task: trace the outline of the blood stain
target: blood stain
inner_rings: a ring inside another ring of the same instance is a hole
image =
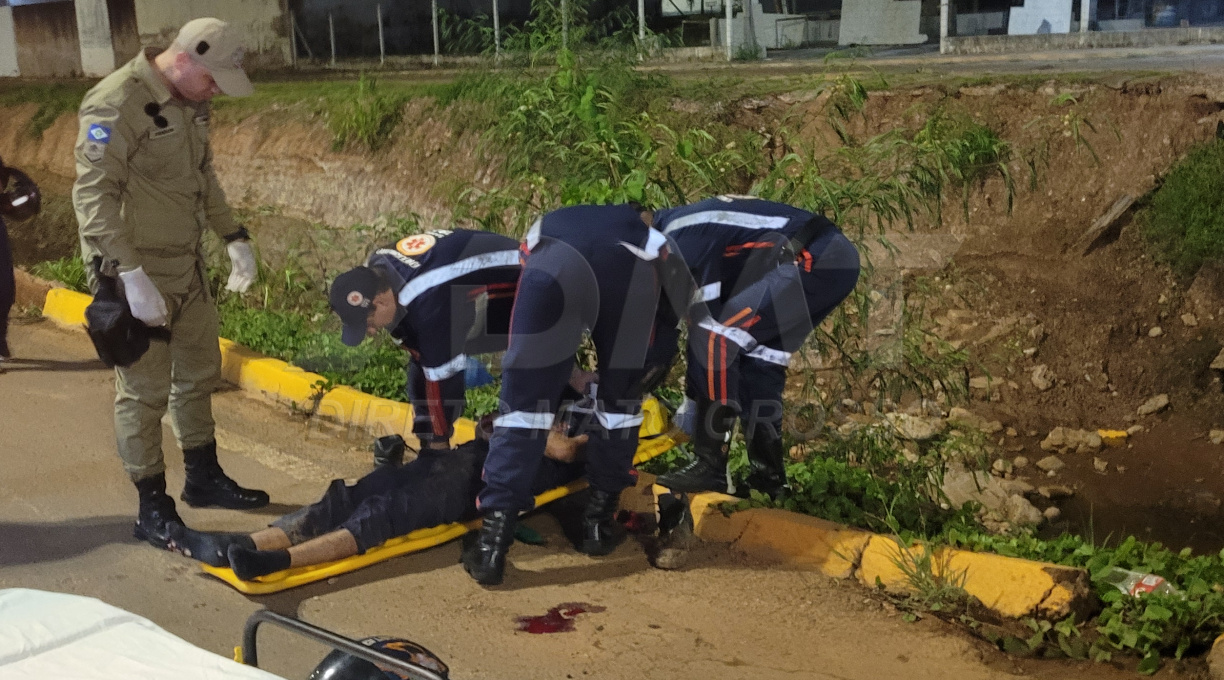
[[[605,607],[586,603],[578,602],[574,603],[564,603],[552,608],[546,614],[535,616],[520,616],[515,619],[517,630],[535,634],[567,632],[575,630],[574,620],[578,615],[586,613],[599,613],[605,611]]]

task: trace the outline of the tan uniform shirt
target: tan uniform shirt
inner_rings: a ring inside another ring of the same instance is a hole
[[[224,237],[238,230],[213,170],[209,138],[209,104],[177,100],[155,72],[151,60],[159,51],[149,48],[96,85],[86,94],[79,111],[80,128],[75,149],[77,177],[72,193],[85,261],[101,254],[107,264],[117,262],[120,271],[143,267],[165,295],[187,292],[198,273],[203,274],[201,239],[205,227]]]

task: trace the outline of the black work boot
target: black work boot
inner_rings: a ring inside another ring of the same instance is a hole
[[[181,525],[182,521],[177,512],[173,498],[166,494],[166,482],[164,472],[154,476],[145,478],[135,482],[139,497],[138,517],[133,529],[134,537],[160,549],[171,550],[171,526],[176,524]]]
[[[491,511],[483,517],[482,526],[476,539],[464,549],[461,560],[466,571],[474,580],[483,585],[499,585],[503,582],[506,556],[513,541],[517,519],[517,513],[510,511]]]
[[[252,509],[267,506],[270,500],[268,494],[263,491],[243,488],[225,474],[217,460],[216,445],[215,441],[202,446],[183,450],[186,478],[181,499],[192,507],[216,507],[232,509]]]
[[[787,482],[785,468],[785,458],[783,443],[780,437],[769,425],[757,425],[747,445],[749,469],[745,484],[749,489],[757,490],[775,499],[787,491]]]
[[[583,515],[583,542],[577,549],[582,553],[593,556],[602,556],[610,554],[625,539],[626,531],[614,520],[619,500],[619,495],[596,489],[591,489],[589,499]]]
[[[406,443],[402,436],[397,434],[381,437],[375,440],[372,447],[374,462],[377,467],[388,466],[398,467],[402,464],[406,447]]]
[[[693,493],[707,491],[734,493],[735,488],[727,472],[729,440],[728,436],[734,424],[734,412],[726,406],[699,401],[693,439],[694,460],[683,468],[659,476],[656,483],[673,491]]]

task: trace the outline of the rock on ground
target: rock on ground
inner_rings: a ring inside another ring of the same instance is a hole
[[[925,441],[933,438],[943,432],[947,424],[943,419],[918,416],[901,413],[889,413],[885,417],[901,437],[915,441]]]
[[[1048,472],[1056,472],[1065,467],[1065,463],[1057,456],[1052,455],[1041,459],[1036,464],[1038,468]]]
[[[1094,431],[1073,429],[1056,426],[1040,444],[1041,450],[1062,453],[1074,452],[1080,454],[1098,450],[1102,447],[1103,442],[1098,433]]]
[[[1150,399],[1140,406],[1137,410],[1138,415],[1142,416],[1154,414],[1162,410],[1168,406],[1170,402],[1167,394],[1160,394]]]

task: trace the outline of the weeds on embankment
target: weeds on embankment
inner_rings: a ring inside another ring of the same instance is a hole
[[[1224,140],[1217,138],[1192,150],[1166,177],[1139,213],[1138,220],[1142,233],[1161,260],[1182,276],[1193,276],[1204,263],[1224,261]]]

